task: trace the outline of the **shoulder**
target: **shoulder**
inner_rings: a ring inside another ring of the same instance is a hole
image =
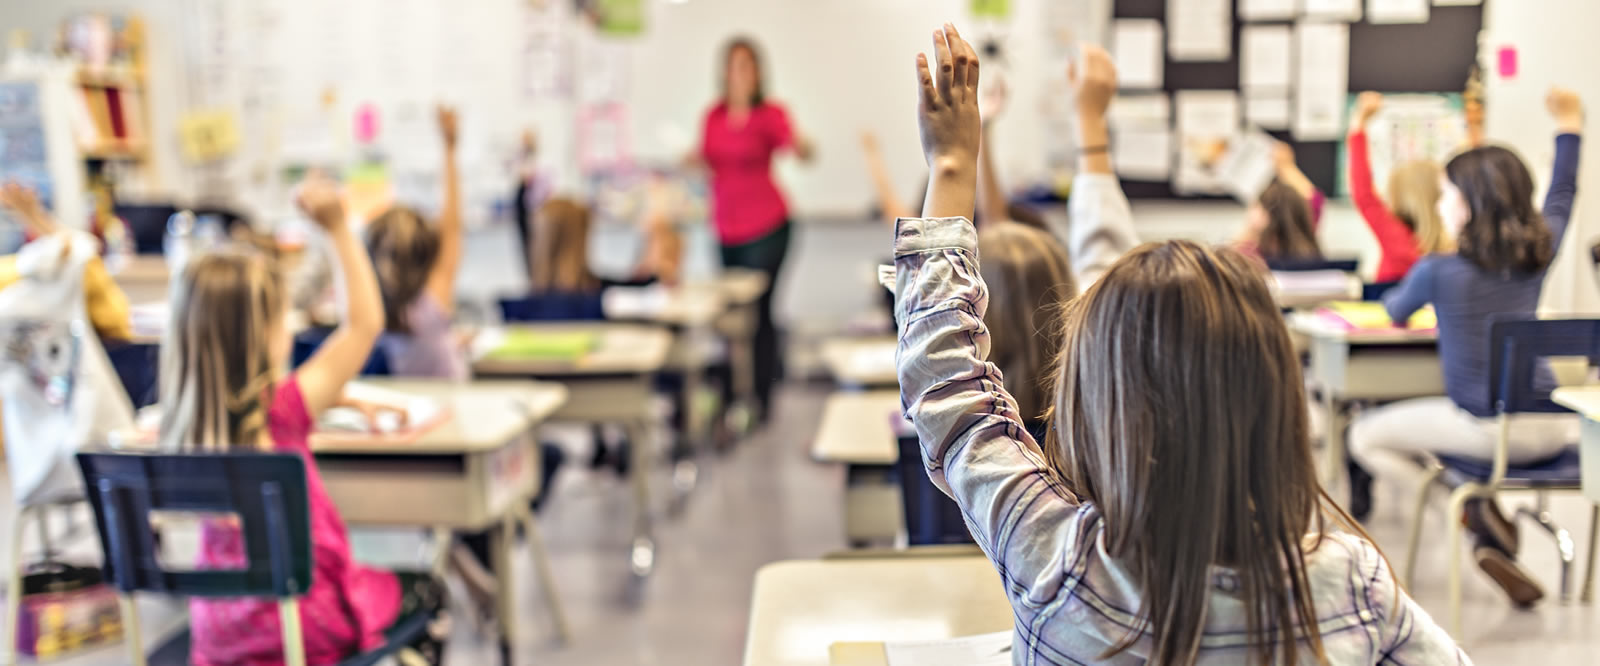
[[[306,405],[304,397],[295,375],[291,374],[282,379],[277,385],[267,415],[267,427],[277,447],[287,449],[305,448],[313,423],[313,419]]]
[[[786,120],[789,114],[786,106],[780,102],[772,100],[766,100],[754,111],[764,119],[773,120]]]

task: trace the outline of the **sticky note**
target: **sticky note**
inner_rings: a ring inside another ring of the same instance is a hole
[[[1499,49],[1497,60],[1498,65],[1497,70],[1500,77],[1504,79],[1510,79],[1516,76],[1518,68],[1518,52],[1516,48],[1511,46],[1504,46]]]

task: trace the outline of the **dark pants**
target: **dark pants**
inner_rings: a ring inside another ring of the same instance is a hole
[[[515,227],[518,233],[519,244],[516,250],[519,261],[524,264],[527,275],[531,276],[532,267],[528,265],[529,259],[531,228],[532,223],[531,216],[532,212],[529,208],[529,188],[526,180],[519,180],[513,200],[513,213],[515,217]]]
[[[780,227],[768,235],[745,244],[721,247],[721,256],[724,267],[748,268],[762,271],[769,276],[769,285],[758,301],[758,323],[753,342],[755,393],[759,417],[764,420],[770,412],[772,393],[782,375],[782,357],[777,329],[773,317],[773,297],[788,250],[792,225],[786,220]]]
[[[539,495],[533,500],[532,507],[537,512],[552,490],[551,486],[559,468],[565,463],[565,453],[557,444],[541,443],[541,471],[542,479]],[[457,533],[457,537],[477,558],[480,564],[488,571],[494,572],[493,560],[490,554],[489,530],[472,532],[464,531]]]
[[[395,575],[399,584],[401,596],[401,607],[397,618],[397,625],[421,613],[435,619],[445,612],[445,586],[426,572],[408,572],[396,571]],[[443,636],[434,636],[430,631],[425,631],[409,644],[431,664],[442,664]]]

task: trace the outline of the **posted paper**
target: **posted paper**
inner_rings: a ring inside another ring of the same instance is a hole
[[[1247,92],[1245,103],[1245,119],[1247,124],[1273,130],[1288,130],[1292,123],[1292,107],[1287,92],[1280,94],[1255,95]]]
[[[1241,55],[1240,62],[1242,87],[1247,90],[1268,89],[1287,91],[1291,87],[1292,39],[1291,27],[1284,25],[1245,26],[1241,32]]]
[[[1231,56],[1232,33],[1232,3],[1227,0],[1167,0],[1167,24],[1169,32],[1169,53],[1175,61],[1225,61]]]
[[[1430,14],[1430,7],[1429,0],[1367,0],[1367,21],[1376,24],[1422,23],[1428,22]]]
[[[1304,14],[1306,18],[1344,21],[1353,22],[1360,21],[1362,16],[1361,0],[1304,0]]]
[[[1300,8],[1300,0],[1239,0],[1238,11],[1241,19],[1247,21],[1282,20],[1295,18]]]
[[[1338,139],[1342,130],[1348,83],[1349,25],[1341,23],[1302,22],[1296,26],[1298,53],[1297,91],[1293,132],[1296,139],[1313,141]]]
[[[1164,65],[1162,37],[1163,29],[1160,21],[1152,19],[1124,19],[1113,22],[1113,57],[1118,70],[1120,88],[1128,89],[1161,89],[1164,79]]]
[[[1226,148],[1228,141],[1238,133],[1240,120],[1239,95],[1233,90],[1186,90],[1177,92],[1175,104],[1179,146],[1178,170],[1173,182],[1174,188],[1181,193],[1218,193],[1225,190],[1213,175],[1213,166]]]

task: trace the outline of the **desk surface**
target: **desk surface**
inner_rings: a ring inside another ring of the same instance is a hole
[[[1291,330],[1318,340],[1328,340],[1342,342],[1354,345],[1436,344],[1438,335],[1436,330],[1431,329],[1417,330],[1409,329],[1353,330],[1331,323],[1311,313],[1296,312],[1289,315],[1288,322]]]
[[[895,364],[896,338],[887,336],[858,338],[839,338],[826,341],[821,345],[821,357],[828,370],[839,383],[861,386],[898,386],[898,380]]]
[[[578,359],[484,359],[485,347],[493,344],[494,331],[486,330],[479,334],[479,344],[475,344],[473,370],[480,375],[514,375],[559,378],[580,378],[588,376],[650,374],[660,371],[665,364],[673,341],[670,331],[657,327],[628,324],[596,322],[586,323],[519,324],[503,327],[502,330],[521,330],[556,333],[560,332],[593,331],[601,337],[597,348]]]
[[[769,282],[767,274],[758,270],[743,268],[725,268],[714,281],[723,298],[731,305],[740,306],[755,303],[766,290]]]
[[[602,293],[602,306],[607,320],[665,324],[674,326],[697,327],[709,325],[728,308],[718,285],[709,282],[682,285],[670,288],[658,285],[639,287],[610,287]]]
[[[313,452],[321,454],[358,454],[381,455],[410,454],[455,454],[476,453],[498,449],[544,420],[564,404],[567,398],[567,390],[559,384],[525,381],[477,381],[466,383],[439,381],[368,378],[361,381],[385,389],[439,400],[447,404],[452,413],[452,417],[425,433],[417,441],[397,446],[379,446],[358,444],[316,445]]]
[[[877,559],[779,562],[763,567],[756,575],[744,661],[745,666],[828,666],[830,645],[840,642],[942,639],[1011,629],[1013,614],[994,566],[984,557],[910,557]]]
[[[1600,420],[1600,386],[1583,386],[1558,388],[1552,392],[1551,398],[1555,403],[1573,410],[1589,420]]]
[[[881,391],[839,391],[831,395],[827,400],[812,448],[812,456],[816,461],[871,465],[892,465],[898,460],[898,448],[893,423],[901,416],[899,391],[885,390]]]
[[[116,282],[158,282],[165,283],[169,278],[170,272],[164,256],[147,254],[131,256],[113,263],[118,263],[116,272],[111,275]]]

